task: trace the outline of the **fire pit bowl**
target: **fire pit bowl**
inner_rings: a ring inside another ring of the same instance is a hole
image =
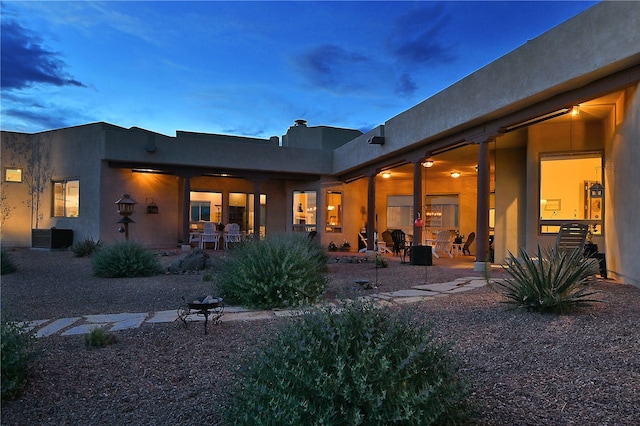
[[[207,334],[207,326],[210,315],[213,322],[218,322],[223,313],[224,309],[223,299],[219,297],[213,297],[209,295],[192,298],[187,298],[183,297],[184,304],[178,308],[178,319],[182,320],[186,328],[190,315],[200,315],[204,316],[204,334]]]

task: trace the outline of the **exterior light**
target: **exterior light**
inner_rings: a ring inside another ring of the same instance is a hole
[[[386,179],[390,178],[391,174],[392,173],[386,172],[385,171],[382,175],[382,177]]]
[[[453,178],[459,178],[461,175],[461,173],[456,171],[457,172],[453,172],[449,175]]]
[[[422,165],[423,167],[428,168],[432,167],[434,165],[434,161],[430,160],[427,160],[422,163]]]
[[[599,199],[603,198],[603,194],[604,188],[599,182],[595,182],[589,189],[590,197],[593,198],[597,198]]]
[[[579,115],[579,107],[580,106],[577,105],[573,106],[570,113],[572,116],[576,116]]]

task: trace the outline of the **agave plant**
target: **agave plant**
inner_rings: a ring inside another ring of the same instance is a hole
[[[569,309],[585,306],[591,303],[601,301],[591,297],[599,292],[594,290],[588,285],[595,274],[599,272],[599,267],[596,259],[585,258],[579,249],[567,252],[548,249],[537,248],[537,256],[531,257],[523,247],[519,251],[519,259],[509,252],[510,261],[508,266],[502,266],[511,276],[503,281],[495,283],[506,299],[505,303],[513,304],[527,309],[545,312],[562,312]]]

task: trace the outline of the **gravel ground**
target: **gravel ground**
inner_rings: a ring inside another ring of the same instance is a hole
[[[438,298],[417,305],[417,315],[432,322],[440,336],[451,343],[464,364],[461,373],[469,379],[473,387],[471,402],[476,408],[472,425],[640,425],[640,289],[612,281],[602,281],[595,285],[603,302],[579,312],[560,316],[535,314],[507,308],[489,287]],[[1,425],[117,425],[222,424],[221,409],[227,401],[227,390],[248,353],[271,335],[277,324],[290,318],[266,321],[224,322],[214,325],[206,337],[199,326],[185,328],[178,324],[144,324],[139,329],[117,332],[117,343],[101,349],[87,349],[82,336],[55,336],[38,339],[35,346],[40,354],[32,366],[30,384],[19,399],[2,403]],[[11,252],[19,267],[19,272],[2,276],[2,309],[19,319],[51,319],[88,314],[156,311],[177,308],[183,295],[211,294],[210,284],[198,274],[161,275],[149,278],[125,279],[101,279],[91,276],[90,259],[73,257],[71,252],[49,252],[24,249]],[[360,294],[353,280],[364,278],[381,284],[365,294],[407,288],[412,285],[448,281],[457,277],[482,275],[472,271],[470,258],[434,259],[434,267],[407,266],[392,258],[388,268],[375,270],[371,263],[347,263],[354,256],[341,254],[330,257],[327,299]],[[158,253],[162,263],[168,265],[180,253],[171,250]],[[492,276],[504,276],[502,271],[491,271]]]

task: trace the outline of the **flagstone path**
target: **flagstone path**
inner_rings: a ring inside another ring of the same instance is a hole
[[[79,335],[88,333],[96,327],[102,327],[111,332],[128,329],[138,328],[144,323],[169,323],[178,320],[177,309],[145,313],[128,313],[93,315],[89,315],[51,320],[39,320],[29,321],[24,327],[36,330],[36,337],[40,338],[58,334],[64,336]],[[413,286],[409,289],[373,294],[363,298],[390,304],[400,304],[415,303],[459,292],[472,290],[488,284],[484,278],[470,277],[457,279],[451,282],[419,285]],[[235,306],[224,306],[224,313],[218,321],[238,321],[261,320],[270,318],[301,315],[302,311],[294,309],[284,310],[251,310]],[[187,321],[204,321],[204,316],[193,313],[188,316]]]

